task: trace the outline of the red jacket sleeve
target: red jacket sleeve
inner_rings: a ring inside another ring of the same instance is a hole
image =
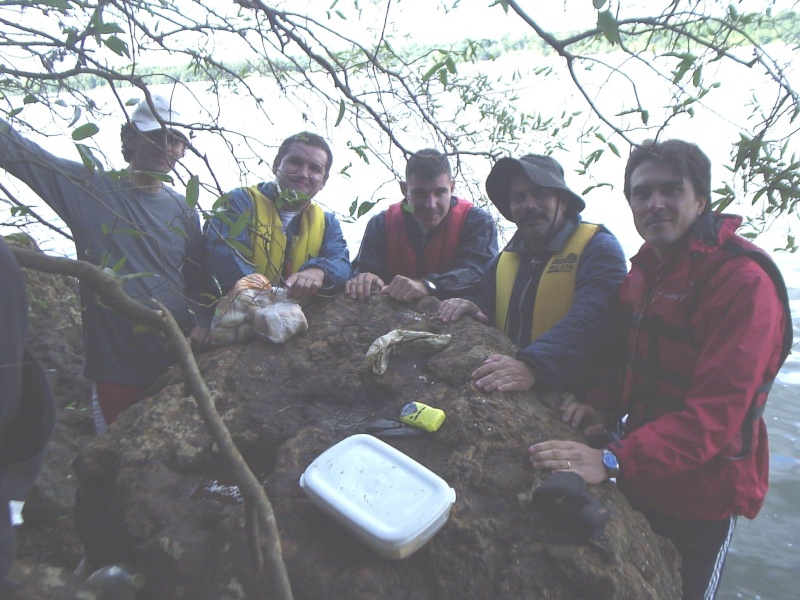
[[[632,432],[614,446],[625,478],[631,480],[646,472],[647,479],[665,477],[698,467],[724,452],[740,430],[758,388],[776,376],[781,354],[781,344],[784,328],[784,310],[770,277],[752,260],[742,258],[728,261],[712,278],[699,299],[698,305],[691,319],[691,325],[702,345],[683,410],[666,414]]]

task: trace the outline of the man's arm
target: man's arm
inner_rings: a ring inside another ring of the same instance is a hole
[[[648,478],[668,477],[680,472],[694,469],[719,456],[740,431],[758,387],[775,376],[779,364],[784,326],[784,312],[772,282],[768,275],[750,259],[741,258],[728,261],[710,281],[700,299],[690,326],[707,331],[705,341],[696,365],[683,410],[668,413],[636,430],[614,446],[627,480],[645,472]]]
[[[593,361],[597,359],[609,339],[613,313],[619,287],[626,273],[626,261],[622,249],[613,235],[600,231],[592,238],[581,257],[578,267],[573,305],[567,315],[551,329],[525,348],[518,352],[516,358],[526,363],[534,373],[538,389],[570,389],[586,377],[587,372]]]
[[[437,286],[435,296],[441,300],[462,297],[473,292],[480,283],[484,268],[498,253],[498,237],[494,222],[490,214],[483,210],[474,208],[468,213],[459,236],[459,247],[454,260],[446,271],[427,275],[427,278]]]
[[[187,261],[184,265],[182,270],[186,285],[185,292],[190,308],[194,314],[195,326],[205,329],[209,329],[213,313],[211,306],[213,302],[212,298],[217,296],[210,274],[206,254],[205,239],[201,230],[198,212],[192,211],[190,227],[190,236]]]
[[[110,187],[109,182],[104,178],[92,173],[82,163],[59,158],[19,134],[9,123],[0,118],[0,167],[26,184],[64,220],[70,228],[81,223],[81,210],[91,208],[92,200],[101,202]],[[98,184],[104,189],[97,189]]]
[[[387,242],[385,232],[385,211],[372,217],[367,224],[360,246],[358,254],[352,264],[354,274],[371,273],[386,281],[387,277]]]
[[[347,281],[352,275],[348,249],[339,223],[333,213],[325,212],[325,232],[318,257],[311,258],[302,265],[299,270],[301,272],[306,269],[315,268],[321,269],[324,273],[324,280],[320,291],[336,292],[342,289]]]
[[[224,295],[240,278],[255,272],[255,267],[250,261],[252,253],[252,246],[250,238],[250,228],[246,226],[241,228],[237,235],[231,237],[231,224],[235,224],[246,212],[252,217],[253,205],[250,197],[246,190],[239,188],[230,193],[228,197],[228,206],[225,212],[225,218],[212,218],[205,224],[206,256],[211,277],[216,280]]]

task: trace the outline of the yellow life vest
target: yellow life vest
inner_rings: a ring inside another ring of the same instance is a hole
[[[581,255],[589,241],[599,229],[599,224],[580,223],[562,251],[553,255],[548,262],[539,281],[534,307],[532,326],[531,342],[546,332],[567,315],[573,303],[578,263]],[[512,292],[522,253],[503,251],[499,259],[496,272],[496,292],[495,327],[508,334],[508,315]]]
[[[258,273],[264,274],[271,282],[276,283],[295,272],[310,258],[318,256],[321,248],[325,230],[325,218],[323,210],[312,201],[302,212],[300,229],[298,235],[293,237],[288,262],[286,255],[287,241],[279,211],[272,200],[260,192],[256,185],[246,188],[253,202],[254,212],[253,232],[251,237],[253,252],[252,260]]]

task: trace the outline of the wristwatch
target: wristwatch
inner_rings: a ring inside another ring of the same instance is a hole
[[[436,286],[433,282],[426,278],[422,278],[421,281],[423,285],[426,289],[430,295],[435,295],[436,290],[437,290]]]
[[[620,469],[617,457],[612,451],[606,448],[602,450],[602,460],[607,474],[609,478],[614,478],[618,476]]]

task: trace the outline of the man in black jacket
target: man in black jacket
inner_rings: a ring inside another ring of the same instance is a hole
[[[31,489],[42,462],[47,439],[54,426],[54,410],[48,386],[42,370],[25,348],[28,323],[28,304],[23,276],[15,258],[0,238],[0,280],[4,281],[0,289],[0,312],[3,322],[0,332],[0,597],[17,586],[7,578],[15,557],[15,537],[13,526],[21,521],[20,516],[23,503]]]

